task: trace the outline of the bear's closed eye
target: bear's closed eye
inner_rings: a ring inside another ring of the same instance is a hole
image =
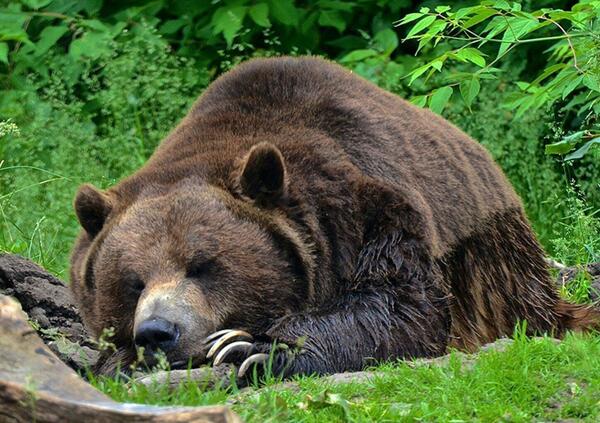
[[[209,270],[214,261],[213,260],[199,259],[195,259],[188,265],[186,273],[186,278],[198,278],[205,275]]]
[[[127,289],[138,297],[140,296],[145,287],[144,283],[140,276],[137,273],[129,271],[131,272],[125,272],[123,278],[123,282]]]

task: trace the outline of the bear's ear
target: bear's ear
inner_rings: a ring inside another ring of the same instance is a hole
[[[89,184],[84,184],[79,188],[74,201],[74,208],[78,219],[81,225],[88,235],[93,238],[99,233],[112,209],[112,205],[108,195]]]
[[[239,183],[243,194],[252,199],[256,200],[261,203],[273,203],[285,195],[287,187],[287,180],[284,159],[280,151],[275,145],[265,142],[253,146],[243,162]]]

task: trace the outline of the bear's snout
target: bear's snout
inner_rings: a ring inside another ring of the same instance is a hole
[[[134,338],[136,346],[144,348],[145,352],[149,353],[153,353],[160,350],[166,353],[172,350],[176,347],[180,337],[180,332],[179,328],[176,324],[162,318],[154,317],[142,322],[138,327],[135,333]]]
[[[147,285],[138,301],[135,312],[133,330],[130,334],[136,347],[143,347],[145,363],[151,365],[157,363],[155,355],[159,350],[163,352],[172,368],[185,367],[190,360],[202,360],[205,354],[202,340],[217,329],[219,322],[210,311],[201,290],[188,280],[175,276],[162,278]]]

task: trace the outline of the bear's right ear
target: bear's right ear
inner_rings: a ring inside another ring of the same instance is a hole
[[[287,188],[287,179],[285,163],[282,154],[276,146],[270,143],[263,142],[253,146],[248,154],[243,160],[242,169],[239,178],[239,183],[242,193],[248,197],[262,204],[273,204],[285,195]]]
[[[74,208],[78,219],[81,225],[91,238],[95,237],[99,233],[112,209],[112,205],[108,195],[89,184],[84,184],[79,188],[74,201]]]

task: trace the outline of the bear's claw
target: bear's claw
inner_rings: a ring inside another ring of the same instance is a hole
[[[253,346],[253,344],[249,342],[245,341],[237,341],[229,344],[222,348],[216,356],[213,362],[213,366],[217,366],[224,362],[227,357],[230,353],[235,352],[242,352],[245,356],[249,353]]]
[[[265,366],[273,355],[273,361],[277,357],[277,363],[281,364],[289,358],[290,349],[288,345],[280,343],[276,343],[256,342],[253,336],[242,330],[237,330],[227,329],[216,332],[205,338],[204,343],[205,348],[209,349],[205,359],[212,362],[213,367],[226,363],[238,365],[237,378],[242,379],[253,365],[260,365]],[[285,357],[279,354],[283,352]]]
[[[250,356],[243,361],[240,366],[238,372],[238,378],[243,378],[246,373],[250,367],[254,364],[259,364],[259,363],[264,365],[264,363],[268,362],[269,358],[269,354],[263,353],[258,353]]]
[[[239,338],[242,340],[250,341],[254,339],[250,334],[244,331],[240,330],[222,330],[224,331],[219,331],[211,335],[205,339],[204,343],[207,347],[211,346],[206,356],[207,360],[211,358],[228,343],[237,338]]]
[[[232,329],[224,329],[213,333],[204,339],[204,344],[208,344],[214,341],[223,335],[233,331]]]

